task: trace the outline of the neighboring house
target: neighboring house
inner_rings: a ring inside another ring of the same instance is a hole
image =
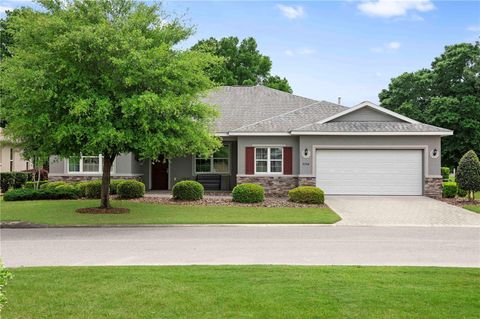
[[[9,141],[5,139],[2,128],[0,128],[0,172],[18,172],[32,169],[34,167],[30,161],[23,159],[22,154],[22,150],[12,145]]]
[[[363,102],[351,108],[329,102],[312,100],[261,86],[248,87],[221,87],[210,93],[204,101],[218,106],[221,114],[216,123],[216,134],[222,138],[224,146],[209,159],[190,157],[170,159],[166,162],[138,161],[133,154],[122,155],[116,159],[112,173],[113,178],[142,178],[148,189],[169,189],[178,181],[188,179],[200,180],[208,189],[230,190],[238,183],[261,183],[269,194],[283,194],[298,185],[315,185],[325,190],[327,194],[380,195],[425,195],[435,197],[441,195],[441,136],[453,135],[452,131],[421,123],[368,102]],[[102,172],[102,161],[100,156],[90,156],[79,159],[68,160],[50,159],[50,179],[72,180],[98,178]]]

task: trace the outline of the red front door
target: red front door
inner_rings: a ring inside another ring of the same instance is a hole
[[[168,161],[164,160],[163,156],[160,156],[156,162],[152,162],[151,173],[152,189],[155,190],[167,190],[168,188]]]

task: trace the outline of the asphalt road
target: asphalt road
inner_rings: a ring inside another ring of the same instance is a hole
[[[188,227],[139,227],[117,228],[62,228],[40,229],[1,229],[1,258],[8,267],[30,266],[89,265],[178,265],[201,264],[284,264],[307,265],[406,265],[480,267],[480,228],[456,227],[382,227],[318,226],[261,226],[227,227],[217,226],[203,227],[192,226]]]

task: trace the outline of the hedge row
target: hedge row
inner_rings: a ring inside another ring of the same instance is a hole
[[[39,190],[23,188],[8,190],[4,195],[4,201],[13,201],[34,200],[57,199],[74,199],[79,198],[78,191],[72,186],[68,188],[44,189],[39,189]]]
[[[21,200],[54,199],[72,199],[81,197],[92,198],[100,198],[101,194],[101,180],[89,181],[79,182],[74,184],[61,181],[50,182],[42,183],[39,190],[33,189],[33,183],[31,184],[25,185],[25,188],[12,189],[6,192],[4,198],[6,201]],[[139,181],[133,180],[112,180],[110,187],[110,194],[117,194],[122,198],[138,198],[143,196],[145,191],[145,185]]]

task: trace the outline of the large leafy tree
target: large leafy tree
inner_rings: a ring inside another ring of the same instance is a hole
[[[258,49],[256,40],[250,37],[246,38],[241,41],[236,37],[224,37],[219,40],[211,38],[198,41],[192,48],[194,51],[206,52],[222,58],[223,63],[219,64],[209,69],[209,73],[213,81],[219,85],[254,85],[261,84],[273,88],[291,93],[292,91],[287,79],[276,76],[270,74],[272,63],[269,57],[261,54]]]
[[[213,86],[204,69],[214,67],[218,59],[205,52],[176,50],[175,45],[191,35],[192,30],[177,19],[167,19],[159,6],[126,0],[70,1],[42,0],[43,11],[24,10],[21,15],[12,15],[7,27],[13,39],[9,51],[12,55],[2,60],[0,86],[3,94],[1,115],[7,122],[5,133],[24,147],[27,153],[57,154],[62,157],[102,154],[104,159],[102,181],[101,208],[109,208],[109,186],[112,163],[119,154],[133,152],[140,158],[157,159],[160,153],[169,158],[193,154],[207,155],[220,146],[220,141],[210,133],[210,126],[217,110],[198,101],[201,94]]]
[[[442,138],[442,158],[446,166],[455,167],[463,154],[471,149],[480,151],[480,43],[462,43],[445,47],[444,53],[434,59],[430,69],[424,69],[411,73],[405,73],[391,80],[388,89],[383,90],[379,95],[381,105],[388,108],[420,121],[454,130],[454,136]]]

